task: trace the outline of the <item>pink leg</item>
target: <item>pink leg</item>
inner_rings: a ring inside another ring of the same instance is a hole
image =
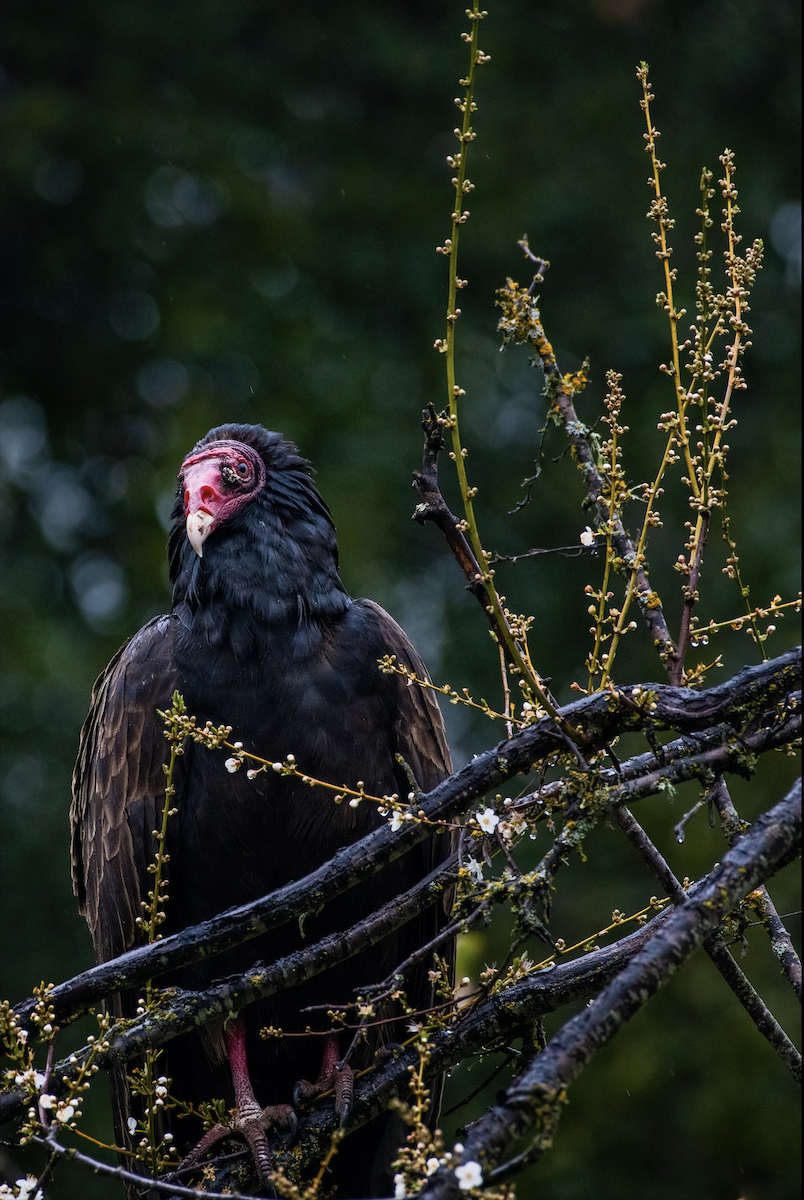
[[[225,1040],[235,1094],[236,1115],[231,1127],[218,1125],[206,1133],[181,1164],[188,1167],[198,1161],[210,1146],[233,1131],[241,1133],[247,1140],[260,1177],[264,1181],[269,1180],[271,1169],[266,1136],[266,1131],[276,1126],[288,1130],[295,1136],[297,1122],[295,1114],[289,1105],[269,1106],[263,1109],[256,1100],[251,1083],[247,1064],[245,1024],[239,1017],[225,1026]]]
[[[225,1027],[225,1039],[234,1089],[238,1126],[248,1141],[261,1178],[265,1180],[271,1171],[263,1120],[263,1110],[256,1100],[251,1083],[247,1064],[245,1025],[239,1018]]]

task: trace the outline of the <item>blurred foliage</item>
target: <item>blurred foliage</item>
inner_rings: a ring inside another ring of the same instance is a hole
[[[431,343],[443,333],[447,268],[433,249],[448,234],[456,81],[463,70],[464,5],[443,0],[344,0],[340,5],[267,5],[248,0],[114,0],[7,0],[2,20],[0,212],[3,324],[0,409],[3,772],[0,776],[0,994],[19,1000],[43,977],[59,981],[89,964],[92,951],[69,888],[67,814],[72,760],[92,681],[122,640],[166,604],[165,526],[179,461],[211,424],[251,419],[282,430],[313,460],[339,528],[344,579],[351,591],[378,599],[403,623],[437,677],[497,700],[497,654],[434,531],[411,523],[410,473],[420,456],[419,409],[444,402],[441,362]],[[463,234],[459,379],[467,389],[463,422],[484,542],[503,553],[575,544],[585,523],[580,482],[553,431],[531,502],[513,517],[544,420],[541,379],[514,350],[500,355],[493,298],[506,275],[528,276],[515,242],[523,234],[553,264],[541,289],[542,316],[565,371],[591,356],[593,383],[579,403],[584,421],[598,416],[606,367],[624,372],[627,470],[637,480],[652,472],[668,382],[655,369],[667,353],[667,328],[653,301],[661,282],[644,216],[649,199],[635,63],[650,61],[683,304],[693,311],[695,211],[700,173],[727,145],[736,151],[744,238],[764,237],[768,255],[751,304],[755,332],[731,443],[732,518],[755,603],[798,590],[798,350],[800,307],[798,4],[749,0],[494,0],[480,42],[493,59],[480,78],[469,222]],[[794,1087],[702,957],[640,1015],[575,1088],[553,1153],[529,1177],[548,1200],[628,1195],[777,1198],[799,1195]],[[589,559],[548,555],[497,571],[512,604],[537,615],[536,660],[563,702],[587,652],[585,583],[596,579]],[[614,907],[640,906],[653,887],[613,832],[572,872],[572,895],[557,897],[555,933],[593,931]],[[683,542],[686,496],[669,491],[650,560],[674,624],[682,601],[672,563]],[[791,774],[780,757],[735,798],[750,818],[778,796]],[[695,875],[723,853],[700,815],[689,829],[678,873]],[[457,762],[500,738],[500,730],[447,711]],[[720,619],[740,610],[712,550],[701,614]],[[662,678],[651,651],[636,638],[621,651],[620,679]],[[639,810],[667,847],[687,795]],[[774,965],[752,948],[760,987],[795,1021]],[[757,658],[744,633],[722,641],[726,671]],[[500,953],[493,929],[466,950],[480,964]],[[48,1196],[75,1196],[75,1178],[61,1167]],[[767,646],[773,654],[796,642],[792,618]],[[798,902],[787,875],[774,893],[781,913]],[[493,1099],[493,1086],[451,1120],[468,1121]],[[111,1194],[109,1183],[82,1177],[86,1200]],[[12,1180],[32,1158],[13,1151],[3,1166]],[[472,1087],[490,1064],[467,1064]]]

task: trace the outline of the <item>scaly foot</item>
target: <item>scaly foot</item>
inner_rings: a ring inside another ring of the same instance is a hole
[[[293,1089],[293,1105],[297,1107],[303,1102],[308,1102],[328,1090],[335,1089],[335,1110],[338,1117],[340,1128],[344,1126],[351,1110],[354,1078],[354,1073],[348,1065],[340,1060],[338,1034],[330,1034],[326,1039],[320,1075],[315,1084],[305,1080],[298,1080]]]
[[[240,1133],[248,1143],[261,1180],[268,1181],[271,1171],[266,1134],[273,1129],[291,1133],[291,1142],[296,1136],[297,1122],[296,1115],[291,1105],[260,1106],[255,1097],[249,1076],[245,1043],[245,1025],[239,1018],[226,1026],[225,1039],[234,1088],[236,1107],[231,1125],[218,1124],[208,1131],[184,1159],[180,1167],[194,1166],[215,1143],[234,1132]]]

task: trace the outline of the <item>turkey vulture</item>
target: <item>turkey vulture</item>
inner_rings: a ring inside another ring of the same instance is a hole
[[[166,709],[177,689],[199,723],[228,724],[245,749],[276,761],[292,753],[301,769],[319,779],[350,786],[362,780],[369,795],[408,794],[411,785],[396,757],[401,756],[425,792],[451,772],[440,709],[429,691],[380,672],[377,659],[392,653],[421,678],[425,668],[400,627],[375,602],[350,598],[339,579],[336,535],[330,511],[312,482],[310,465],[282,435],[257,425],[226,424],[210,431],[182,462],[168,550],[173,596],[171,612],[151,620],[122,648],[96,683],[75,769],[71,815],[73,884],[91,932],[98,961],[109,960],[142,940],[135,920],[149,891],[168,749],[158,709]],[[226,770],[223,755],[190,743],[178,765],[176,808],[168,834],[169,886],[165,932],[181,930],[300,878],[385,820],[371,803],[334,804],[331,793],[270,771],[253,778]],[[172,1077],[171,1093],[193,1103],[219,1097],[234,1105],[233,1073],[243,1082],[246,1061],[258,1105],[289,1105],[297,1081],[319,1077],[323,1037],[261,1040],[259,1029],[270,1024],[290,1034],[316,1022],[302,1008],[352,1000],[355,987],[381,981],[445,923],[444,906],[435,906],[379,945],[299,987],[248,1007],[230,1027],[212,1025],[171,1042],[161,1072]],[[327,932],[347,927],[420,879],[449,853],[448,835],[440,833],[388,866],[332,910],[308,918],[302,935],[293,923],[177,974],[172,983],[195,988],[313,943]],[[359,1131],[343,1143],[332,1173],[342,1196],[388,1194],[394,1137],[386,1127]],[[132,1104],[122,1071],[112,1081],[118,1144],[131,1146],[126,1123]],[[408,985],[410,1002],[423,1006],[430,1001],[425,967]],[[172,1125],[178,1144],[198,1140],[185,1119]],[[368,1052],[401,1034],[393,1026],[369,1040]],[[135,996],[115,1000],[116,1015],[132,1013]]]

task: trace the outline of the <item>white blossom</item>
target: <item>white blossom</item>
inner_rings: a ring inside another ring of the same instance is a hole
[[[482,1186],[483,1180],[480,1165],[475,1161],[470,1161],[455,1168],[454,1172],[458,1181],[460,1190],[468,1191],[476,1187]]]
[[[482,864],[473,857],[469,856],[466,861],[466,867],[469,871],[473,882],[481,882],[483,878],[482,868]]]
[[[525,832],[527,826],[525,820],[521,814],[517,813],[512,813],[508,820],[504,821],[500,824],[499,830],[500,834],[505,842],[509,843],[516,837]]]
[[[404,820],[404,814],[398,812],[394,812],[391,819],[390,824],[391,831],[394,832],[401,828]]]
[[[394,1176],[394,1200],[403,1200],[407,1195],[403,1174],[399,1173]]]
[[[23,1072],[17,1073],[15,1077],[15,1082],[19,1085],[32,1085],[37,1092],[42,1088],[45,1082],[45,1076],[40,1072],[30,1069]]]
[[[476,816],[477,823],[484,832],[488,834],[493,833],[499,823],[500,819],[495,813],[492,808],[487,808],[481,813]]]
[[[24,1178],[17,1179],[15,1185],[19,1190],[18,1192],[19,1200],[42,1200],[42,1191],[37,1186],[37,1181],[34,1176],[29,1175]],[[6,1193],[11,1195],[12,1193]]]
[[[583,546],[590,547],[594,545],[595,541],[595,535],[593,530],[588,525],[580,535],[580,541]]]
[[[137,1127],[137,1123],[136,1119],[131,1115],[127,1120],[127,1125],[129,1133],[132,1137],[136,1131]]]
[[[426,1163],[426,1172],[428,1176],[434,1174],[441,1164],[439,1159],[431,1156]]]
[[[225,761],[225,767],[227,771],[231,773],[235,773],[239,769],[240,765],[240,761],[235,758],[230,758]]]

